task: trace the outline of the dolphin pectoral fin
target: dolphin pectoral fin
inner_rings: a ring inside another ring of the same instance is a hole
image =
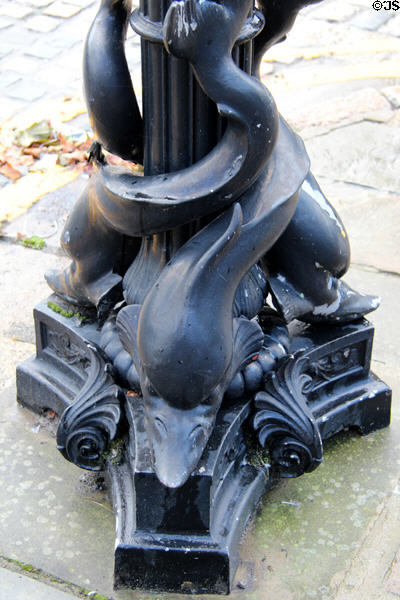
[[[130,305],[125,307],[119,312],[116,320],[116,324],[121,342],[125,350],[129,353],[133,360],[138,371],[140,363],[137,341],[137,334],[138,322],[141,306],[139,305]]]
[[[263,345],[264,335],[262,329],[256,321],[250,321],[243,317],[235,318],[233,322],[234,335],[233,344],[233,354],[231,367],[232,379],[239,370],[240,370],[259,352]]]

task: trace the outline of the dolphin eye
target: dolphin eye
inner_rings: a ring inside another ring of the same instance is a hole
[[[196,439],[199,435],[200,433],[204,433],[204,428],[202,425],[198,424],[191,432],[189,436],[190,439],[192,440]]]
[[[155,417],[154,422],[155,425],[160,435],[163,437],[167,434],[167,429],[165,424],[159,417]]]

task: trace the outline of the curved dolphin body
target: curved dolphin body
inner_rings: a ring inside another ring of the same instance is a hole
[[[71,265],[61,272],[47,272],[46,278],[52,290],[79,304],[101,306],[114,297],[121,280],[115,271],[116,259],[122,245],[122,235],[141,237],[163,232],[222,210],[231,204],[256,181],[271,156],[279,131],[279,118],[273,98],[261,83],[238,68],[232,60],[232,49],[251,6],[251,0],[230,0],[222,6],[214,2],[189,2],[172,3],[165,20],[164,33],[168,50],[190,61],[199,82],[208,96],[214,100],[227,123],[225,134],[217,146],[206,156],[191,167],[162,175],[139,177],[127,169],[117,168],[97,162],[98,171],[92,176],[87,188],[66,224],[62,237],[62,244],[72,259]],[[129,124],[129,111],[136,113],[136,102],[127,69],[123,48],[128,7],[122,0],[104,0],[87,38],[85,53],[85,87],[89,108],[97,135],[106,148],[126,157],[125,149],[115,145],[126,139],[125,133],[114,131],[113,121],[120,110],[118,123]],[[127,130],[134,141],[142,124],[137,117],[132,119],[134,131]],[[185,29],[185,37],[179,31],[179,25],[190,17],[191,26]],[[212,42],[204,53],[204,43],[209,38]],[[97,257],[99,244],[102,248],[101,262]],[[188,7],[193,11],[189,16]]]
[[[280,136],[270,162],[259,179],[234,207],[227,210],[187,242],[164,269],[141,307],[133,304],[121,310],[117,319],[121,340],[137,365],[145,401],[147,427],[157,475],[166,486],[175,487],[182,485],[196,466],[210,436],[223,395],[236,373],[260,350],[263,340],[262,331],[257,323],[243,317],[233,318],[233,304],[238,286],[247,272],[271,247],[290,221],[296,206],[298,190],[310,166],[302,144],[282,122]]]
[[[135,363],[146,405],[146,421],[157,477],[169,487],[181,487],[196,466],[210,436],[223,395],[236,374],[261,347],[263,336],[251,309],[243,315],[234,304],[237,291],[246,274],[272,247],[293,217],[299,189],[310,170],[303,144],[279,117],[272,97],[260,82],[241,71],[232,61],[232,49],[252,5],[252,0],[180,0],[172,3],[164,21],[164,40],[168,51],[189,61],[202,89],[217,105],[227,124],[224,136],[214,150],[191,167],[163,175],[138,177],[126,169],[118,169],[97,161],[98,169],[64,233],[65,246],[75,262],[63,274],[47,277],[55,291],[95,304],[119,284],[121,278],[114,273],[115,254],[121,244],[121,234],[140,237],[163,232],[200,218],[223,212],[182,247],[160,273],[141,306],[131,304],[120,311],[117,321],[121,341]],[[139,157],[141,123],[123,52],[123,45],[129,5],[122,0],[104,0],[87,39],[85,58],[85,82],[87,99],[96,134],[105,147],[123,157]],[[311,293],[308,321],[319,317],[344,318],[335,305],[345,306],[346,314],[354,318],[353,294],[342,287],[333,304],[314,306]],[[283,34],[290,25],[298,7],[309,0],[291,0],[290,21],[281,21],[283,3],[259,2],[262,8],[274,8],[273,29],[256,43],[256,55],[274,39],[274,28]],[[306,245],[303,220],[309,220],[308,211],[301,210],[281,239],[281,247],[293,248],[293,239],[299,238]],[[276,282],[269,283],[284,314],[283,293]],[[325,284],[334,274],[326,263],[318,280]],[[118,122],[134,129],[116,133],[113,120],[120,110]],[[101,263],[96,259],[99,245],[103,250]],[[289,258],[287,272],[293,275],[294,267]],[[310,200],[318,199],[318,190],[309,193]],[[311,275],[315,276],[316,264],[312,261]],[[100,89],[102,100],[95,100]],[[128,113],[134,116],[129,124]]]
[[[279,132],[279,118],[273,98],[261,83],[238,68],[232,60],[232,49],[251,6],[251,0],[229,0],[222,5],[209,1],[200,2],[189,1],[172,3],[164,22],[164,36],[169,51],[190,61],[199,83],[207,95],[217,104],[220,114],[226,118],[226,130],[221,140],[209,154],[192,166],[176,172],[144,177],[137,176],[127,169],[113,167],[96,160],[97,170],[66,225],[62,237],[62,243],[73,262],[62,272],[48,272],[46,278],[52,290],[79,303],[100,306],[104,298],[111,297],[120,283],[115,271],[117,247],[122,247],[122,235],[141,237],[163,232],[218,212],[231,205],[257,180],[272,154]],[[123,49],[126,15],[123,0],[104,0],[88,37],[85,54],[85,83],[89,106],[99,140],[108,148],[124,156],[124,150],[115,146],[113,126],[115,112],[110,102],[121,79],[125,90],[123,105],[117,103],[120,123],[128,123],[127,112],[136,102],[128,77]],[[98,86],[107,102],[91,103]],[[103,240],[101,262],[96,261],[99,239]],[[180,25],[190,17],[191,26],[183,29],[185,35],[181,36]],[[115,27],[113,43],[103,37]],[[102,70],[102,59],[111,68]],[[208,39],[211,43],[203,50]],[[188,16],[188,7],[193,10]]]
[[[143,123],[133,88],[124,50],[124,45],[131,8],[132,0],[115,1],[111,0],[102,0],[100,8],[92,24],[85,43],[83,67],[84,75],[84,90],[89,116],[95,137],[107,150],[127,160],[141,162],[143,155]]]
[[[272,153],[279,132],[279,118],[273,98],[268,91],[259,81],[243,72],[232,60],[232,50],[251,7],[251,0],[230,0],[223,6],[210,1],[200,3],[189,1],[172,3],[164,21],[164,38],[167,49],[177,57],[187,59],[191,64],[198,82],[205,92],[216,104],[221,115],[226,118],[227,126],[223,138],[208,155],[190,167],[171,173],[143,177],[137,176],[127,169],[98,164],[98,173],[92,178],[97,210],[115,231],[132,236],[144,236],[168,230],[225,208],[230,205],[256,181]],[[188,27],[182,27],[182,23],[191,23]],[[206,40],[210,42],[205,49]]]

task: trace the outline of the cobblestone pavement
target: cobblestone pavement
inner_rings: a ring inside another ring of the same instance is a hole
[[[303,11],[287,41],[272,48],[262,65],[263,80],[272,92],[283,115],[304,137],[317,179],[344,219],[352,244],[353,265],[345,280],[362,291],[381,294],[382,306],[371,318],[376,330],[373,370],[395,390],[392,427],[366,437],[345,434],[327,445],[324,464],[313,473],[285,483],[270,493],[243,545],[234,596],[239,600],[392,600],[400,595],[400,430],[400,413],[395,393],[400,389],[398,301],[400,288],[400,10],[373,10],[371,0],[326,0]],[[49,293],[42,272],[65,264],[58,249],[58,238],[66,215],[87,180],[77,171],[55,165],[33,172],[26,169],[15,183],[0,175],[0,219],[3,236],[0,241],[0,400],[3,414],[0,423],[0,599],[39,598],[46,600],[77,597],[122,600],[155,600],[162,596],[112,591],[114,519],[102,482],[89,477],[64,460],[55,448],[54,425],[15,406],[15,366],[34,352],[32,307]],[[0,136],[14,127],[22,128],[44,118],[88,128],[82,97],[81,61],[84,37],[98,5],[91,0],[0,0],[0,67],[1,73]],[[139,39],[130,33],[126,48],[137,94],[141,94]],[[41,252],[17,244],[21,236],[43,236],[47,245]],[[177,600],[166,594],[163,600]]]
[[[92,0],[73,0],[67,3],[60,0],[36,0],[10,1],[0,0],[0,68],[2,73],[0,85],[0,90],[3,97],[0,110],[0,122],[12,116],[17,112],[29,106],[34,102],[63,97],[76,94],[80,95],[82,90],[82,76],[81,69],[83,41],[97,9],[97,3]],[[139,68],[138,38],[132,34],[127,44],[127,55],[133,69]]]

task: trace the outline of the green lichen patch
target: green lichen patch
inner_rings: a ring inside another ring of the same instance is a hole
[[[24,238],[23,238],[18,242],[23,246],[38,250],[42,250],[46,245],[46,243],[44,239],[38,236],[34,235],[33,236]]]
[[[102,454],[103,461],[107,461],[113,465],[118,466],[122,464],[124,457],[125,442],[125,438],[119,438],[112,441],[108,450]]]
[[[41,570],[37,568],[30,564],[24,563],[20,561],[15,560],[15,564],[17,564],[23,571],[34,574],[39,575],[41,574]]]
[[[71,592],[82,598],[89,598],[92,600],[110,600],[107,597],[94,591],[89,590],[64,580],[62,578],[52,575],[50,575],[39,568],[37,568],[30,564],[4,556],[0,556],[0,566],[9,568],[15,571],[23,571],[31,577],[45,583],[54,585],[56,588]]]
[[[78,312],[69,311],[55,303],[50,301],[47,301],[47,306],[53,311],[59,314],[60,314],[66,318],[71,318],[75,317],[82,321],[87,319],[87,317]]]
[[[269,453],[267,449],[262,447],[257,438],[256,434],[253,429],[249,426],[245,427],[244,435],[247,452],[246,453],[246,457],[248,464],[260,469],[260,468],[264,468],[270,465],[271,461]]]

